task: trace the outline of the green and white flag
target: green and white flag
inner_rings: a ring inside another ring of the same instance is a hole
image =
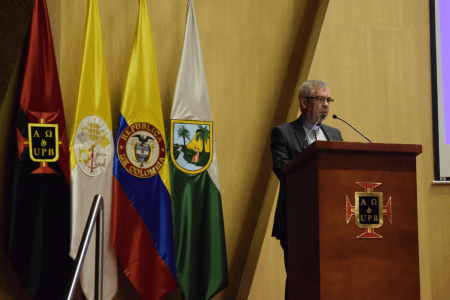
[[[187,299],[191,300],[202,299],[210,299],[228,285],[228,274],[224,230],[217,161],[214,145],[214,132],[202,57],[193,4],[191,0],[188,0],[189,6],[183,50],[176,87],[171,117],[171,134],[168,146],[168,154],[170,158],[171,195],[176,259],[177,278],[180,286]]]

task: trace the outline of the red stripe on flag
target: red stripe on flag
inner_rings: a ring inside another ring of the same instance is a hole
[[[155,248],[151,235],[144,222],[125,193],[118,180],[114,176],[113,183],[114,200],[112,204],[111,221],[111,241],[117,252],[123,271],[133,285],[140,294],[143,299],[161,299],[170,292],[175,289],[177,285],[173,275]]]

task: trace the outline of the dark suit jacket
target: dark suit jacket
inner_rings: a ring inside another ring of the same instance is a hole
[[[307,133],[304,129],[301,117],[298,118],[298,119],[290,123],[285,123],[275,127],[272,131],[271,136],[271,149],[273,161],[273,170],[280,181],[280,188],[275,216],[274,225],[272,235],[282,242],[286,242],[287,236],[287,198],[286,181],[284,176],[282,173],[282,167],[291,159],[301,152],[305,148],[309,145],[305,140]],[[322,125],[322,129],[327,139],[331,141],[344,141],[339,130],[326,125]]]

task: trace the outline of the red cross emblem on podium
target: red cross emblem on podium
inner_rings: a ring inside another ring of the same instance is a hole
[[[373,192],[373,189],[382,183],[378,183],[356,182],[356,184],[364,188],[366,192],[355,192],[355,206],[352,206],[348,196],[346,196],[346,222],[349,223],[352,216],[355,216],[355,223],[360,228],[365,229],[365,232],[356,238],[382,238],[380,234],[375,233],[374,228],[380,228],[383,224],[383,216],[387,216],[388,220],[392,225],[392,217],[391,196],[389,199],[386,206],[383,206],[383,193],[379,192]]]

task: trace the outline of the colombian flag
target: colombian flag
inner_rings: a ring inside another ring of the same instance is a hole
[[[175,274],[176,274],[171,209],[169,166],[166,154],[166,143],[155,57],[150,24],[146,2],[141,0],[140,7],[121,107],[121,112],[114,158],[113,198],[111,226],[111,238],[124,272],[143,299],[161,299],[176,287]]]

